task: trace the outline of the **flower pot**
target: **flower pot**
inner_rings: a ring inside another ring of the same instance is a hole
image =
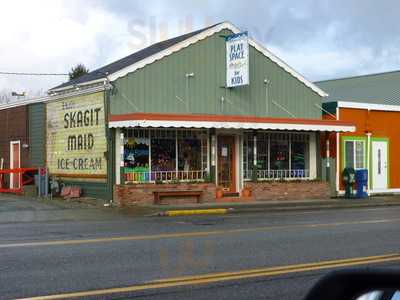
[[[221,199],[223,196],[223,190],[221,189],[217,189],[216,192],[216,197],[217,199]]]
[[[251,189],[251,188],[246,187],[244,188],[243,188],[242,192],[242,196],[245,197],[251,197],[252,192]]]

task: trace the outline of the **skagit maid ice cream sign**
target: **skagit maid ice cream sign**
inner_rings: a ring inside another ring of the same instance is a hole
[[[248,35],[247,31],[242,33],[233,34],[226,37],[226,62],[227,72],[226,70],[227,78],[227,87],[235,87],[249,84],[249,56]]]

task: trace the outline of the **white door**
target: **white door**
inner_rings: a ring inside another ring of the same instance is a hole
[[[15,169],[20,168],[20,141],[11,141],[10,144],[10,169]],[[20,173],[11,173],[10,176],[10,188],[12,189],[16,189],[20,188]]]
[[[373,141],[372,144],[372,181],[373,189],[376,190],[387,189],[388,185],[388,172],[387,141]]]

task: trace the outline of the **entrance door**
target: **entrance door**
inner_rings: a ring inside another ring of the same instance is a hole
[[[223,191],[227,193],[236,193],[236,180],[235,159],[235,140],[234,136],[218,136],[218,185],[223,188]]]
[[[387,189],[388,185],[388,172],[387,141],[373,141],[372,144],[372,182],[374,190],[378,189]]]
[[[20,168],[20,141],[16,141],[14,142],[10,142],[10,168],[13,169]],[[11,173],[10,178],[10,188],[13,189],[19,189],[20,187],[20,173]]]

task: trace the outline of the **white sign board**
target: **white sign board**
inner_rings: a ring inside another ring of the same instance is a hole
[[[249,84],[249,55],[248,36],[247,32],[230,35],[226,37],[226,61],[227,87],[234,87],[241,86]]]

